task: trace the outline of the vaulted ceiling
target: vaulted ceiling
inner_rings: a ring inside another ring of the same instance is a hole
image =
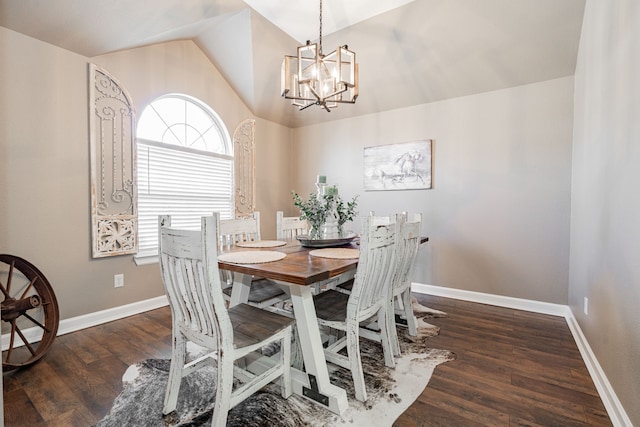
[[[280,96],[280,67],[284,54],[294,55],[298,45],[317,40],[319,28],[319,1],[312,0],[0,0],[0,25],[10,29],[91,58],[106,53],[172,40],[191,39],[202,49],[256,116],[292,127],[300,126],[383,111],[573,75],[575,68],[585,0],[323,0],[323,45],[326,53],[345,43],[355,52],[360,69],[360,95],[355,105],[345,104],[329,112],[315,106],[300,112]]]

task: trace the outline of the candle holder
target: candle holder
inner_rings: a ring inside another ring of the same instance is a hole
[[[317,194],[320,196],[324,196],[327,187],[326,183],[316,182]]]

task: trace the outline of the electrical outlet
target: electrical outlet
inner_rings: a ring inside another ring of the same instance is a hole
[[[588,309],[589,301],[587,297],[584,297],[584,308],[583,308],[585,316],[586,315],[588,315]]]
[[[124,274],[117,274],[115,275],[114,276],[114,287],[116,288],[123,287],[124,285]]]

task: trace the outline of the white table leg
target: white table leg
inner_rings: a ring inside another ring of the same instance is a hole
[[[241,303],[247,303],[251,286],[252,276],[250,275],[239,273],[234,273],[234,282],[232,287],[232,291],[230,301],[230,306],[232,307]]]
[[[298,336],[304,360],[305,372],[294,371],[292,378],[294,392],[316,401],[335,413],[340,414],[347,408],[348,404],[345,390],[330,383],[328,371],[312,297],[312,286],[291,285],[291,297],[298,330]]]

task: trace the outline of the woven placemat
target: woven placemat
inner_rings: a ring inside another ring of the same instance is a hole
[[[274,251],[238,251],[219,255],[218,258],[219,261],[241,264],[251,264],[264,263],[276,261],[283,259],[286,255],[285,253]]]
[[[326,258],[341,259],[355,259],[359,258],[359,249],[343,248],[324,248],[310,251],[309,254],[313,256]]]
[[[259,240],[261,241],[243,242],[235,244],[239,247],[254,248],[264,248],[284,246],[288,243],[284,241],[272,240]]]

